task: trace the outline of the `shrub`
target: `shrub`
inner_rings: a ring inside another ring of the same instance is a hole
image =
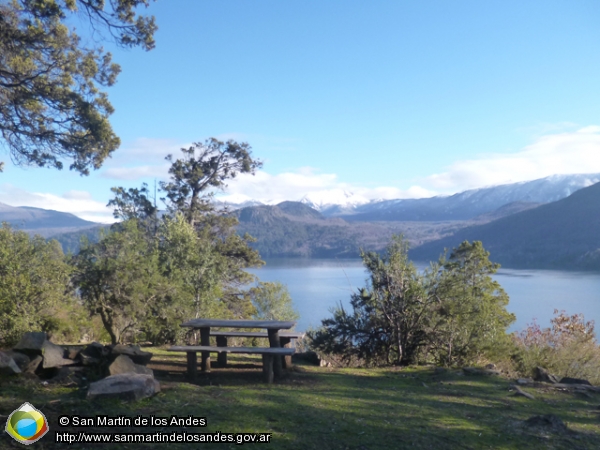
[[[565,311],[554,310],[555,317],[551,321],[551,327],[542,329],[535,321],[524,330],[513,335],[517,351],[514,358],[518,371],[525,375],[531,375],[536,366],[541,366],[560,377],[570,377],[587,379],[593,384],[600,384],[600,348],[595,338],[594,321],[586,322],[582,314],[567,315]]]

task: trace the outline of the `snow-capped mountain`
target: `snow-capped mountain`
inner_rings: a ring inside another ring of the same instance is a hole
[[[300,202],[326,215],[330,216],[334,215],[351,214],[359,206],[373,202],[365,197],[346,190],[336,189],[331,190],[312,192],[303,197]]]
[[[448,196],[442,196],[420,199],[409,199],[387,200],[362,205],[354,209],[354,215],[338,214],[348,220],[367,221],[423,221],[466,220],[495,210],[505,205],[516,202],[543,203],[553,202],[564,198],[581,189],[600,182],[600,174],[576,174],[574,175],[555,175],[536,180],[502,185],[470,190]]]

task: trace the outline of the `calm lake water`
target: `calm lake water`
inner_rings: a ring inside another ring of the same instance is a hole
[[[542,326],[547,327],[555,309],[564,310],[570,314],[583,313],[586,319],[600,324],[600,274],[558,271],[502,269],[494,276],[511,298],[508,309],[516,315],[517,319],[510,330],[520,330],[535,319]],[[287,286],[295,305],[300,314],[297,329],[304,332],[309,326],[317,327],[322,319],[331,316],[329,309],[341,303],[348,307],[351,293],[364,286],[367,275],[360,260],[335,260],[321,259],[276,258],[266,260],[266,266],[248,271],[259,277],[261,281],[280,282]],[[418,269],[423,269],[425,264],[417,264]]]

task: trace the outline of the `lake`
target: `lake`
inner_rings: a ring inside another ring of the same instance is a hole
[[[600,274],[562,271],[501,269],[494,277],[501,285],[510,297],[508,310],[516,315],[517,319],[509,331],[521,330],[535,319],[541,326],[547,327],[555,309],[564,310],[570,314],[583,313],[586,320],[593,320],[600,325]],[[247,270],[259,277],[260,281],[279,282],[286,284],[296,307],[300,314],[297,329],[303,332],[309,327],[318,327],[322,318],[331,317],[330,309],[341,303],[348,308],[351,293],[364,286],[367,275],[360,260],[346,259],[273,258],[266,260],[266,265],[260,268]],[[423,264],[416,264],[420,270],[427,266]]]

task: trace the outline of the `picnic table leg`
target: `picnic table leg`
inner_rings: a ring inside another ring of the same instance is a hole
[[[263,363],[263,372],[264,378],[266,383],[270,384],[273,383],[274,374],[273,367],[274,369],[273,362],[273,355],[265,354],[262,355]]]
[[[187,352],[187,376],[190,381],[194,381],[196,377],[197,371],[197,356],[196,352]]]
[[[218,366],[223,368],[226,367],[227,363],[227,353],[225,352],[219,352],[217,358],[217,360]],[[216,338],[217,346],[220,347],[227,347],[227,336],[217,336]]]
[[[282,362],[282,368],[287,369],[291,368],[292,364],[292,357],[291,355],[287,355],[283,357]],[[291,338],[287,337],[280,337],[280,342],[282,347],[290,348]]]
[[[282,365],[282,359],[280,355],[273,355],[273,370],[275,379],[281,378],[283,372]],[[268,331],[268,335],[270,347],[279,348],[281,347],[280,336],[279,338],[278,330],[270,329]]]
[[[211,367],[210,358],[210,352],[202,352],[201,361],[201,368],[202,372],[210,372]],[[210,327],[200,327],[201,339],[201,346],[210,346]]]

